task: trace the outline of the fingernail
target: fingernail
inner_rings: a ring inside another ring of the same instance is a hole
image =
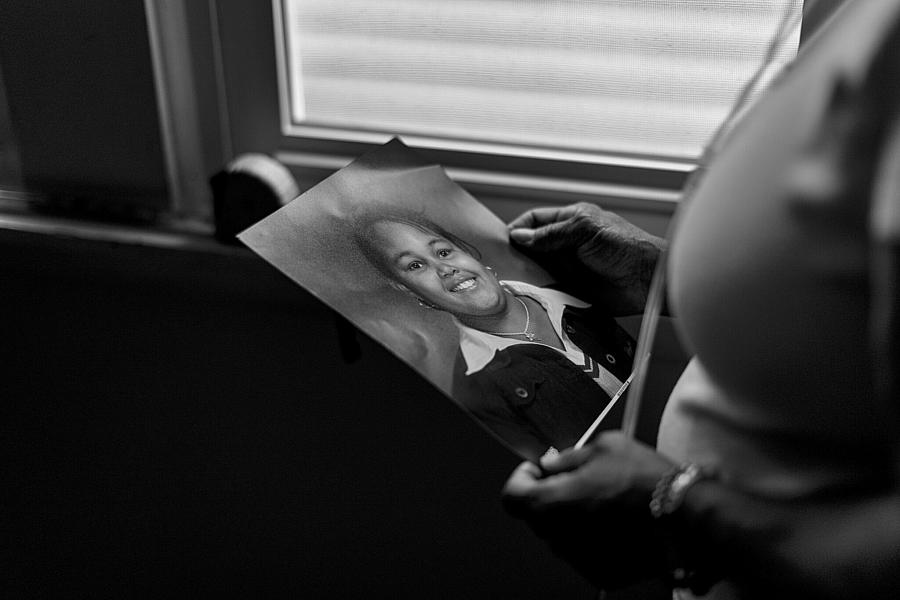
[[[555,462],[557,458],[559,453],[556,448],[551,446],[540,458],[540,465],[542,468],[546,468],[554,462]]]
[[[532,240],[534,236],[534,231],[530,229],[519,228],[510,230],[509,235],[511,239],[519,243],[524,243],[528,242]]]

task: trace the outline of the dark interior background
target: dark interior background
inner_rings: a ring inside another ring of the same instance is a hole
[[[169,235],[149,226],[132,236],[95,235],[92,221],[73,221],[61,227],[47,214],[9,217],[0,205],[0,467],[0,597],[153,597],[231,595],[258,597],[597,598],[597,594],[499,505],[499,490],[518,461],[422,379],[372,341],[356,334],[360,358],[346,362],[333,313],[247,250],[218,245],[207,236]],[[0,115],[0,185],[21,184],[77,210],[121,205],[154,211],[170,206],[143,3],[94,1],[39,6],[25,0],[0,2],[0,90],[7,100]],[[660,353],[659,391],[669,386],[682,358]],[[662,234],[668,215],[638,213],[628,217]],[[651,441],[662,404],[648,406],[640,435]],[[493,209],[505,219],[527,208],[519,199],[494,202]]]
[[[490,438],[445,398],[375,343],[357,334],[361,357],[348,363],[342,355],[335,314],[246,250],[210,246],[204,251],[163,248],[0,230],[0,304],[4,312],[0,417],[5,468],[4,541],[9,558],[1,576],[10,592],[31,596],[58,597],[236,593],[249,596],[513,598],[596,597],[596,593],[500,507],[499,490],[518,460]]]

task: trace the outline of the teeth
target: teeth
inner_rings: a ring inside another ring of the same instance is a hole
[[[468,279],[458,284],[451,289],[452,292],[458,292],[472,287],[476,284],[474,279]]]

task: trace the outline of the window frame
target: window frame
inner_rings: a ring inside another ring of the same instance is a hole
[[[388,138],[356,136],[324,128],[308,128],[302,137],[284,136],[279,99],[275,20],[278,3],[243,0],[144,0],[151,45],[146,57],[155,71],[161,130],[165,136],[169,205],[161,210],[173,217],[207,220],[210,213],[207,178],[234,156],[252,151],[273,155],[289,166],[303,189],[310,187]],[[468,143],[404,135],[404,141],[447,169],[450,175],[480,199],[499,198],[509,202],[560,204],[584,200],[603,204],[610,208],[669,215],[675,210],[685,181],[696,166],[695,161],[646,156],[544,151],[533,148]],[[805,0],[802,45],[846,0]],[[93,83],[103,89],[115,84],[101,78]],[[11,193],[18,187],[13,180],[2,185]]]
[[[209,24],[213,41],[219,93],[217,101],[228,147],[232,157],[246,152],[261,152],[272,155],[289,167],[304,191],[354,159],[391,139],[391,135],[314,125],[295,125],[290,122],[289,107],[279,99],[288,97],[281,0],[250,2],[243,0],[208,0]],[[399,135],[406,144],[445,168],[449,176],[481,199],[490,198],[546,204],[565,204],[581,201],[595,202],[614,210],[648,212],[671,217],[679,203],[684,185],[697,166],[697,159],[618,153],[591,153],[413,135]],[[844,0],[803,1],[802,43],[829,16]]]
[[[238,0],[210,1],[210,16],[217,42],[218,69],[222,75],[227,124],[234,154],[260,151],[274,156],[289,167],[305,190],[359,156],[389,140],[393,135],[309,125],[291,125],[286,106],[279,101],[286,92],[280,1],[249,3]],[[519,199],[532,203],[564,204],[580,201],[598,202],[612,209],[626,208],[671,215],[679,201],[681,187],[696,166],[696,160],[638,155],[578,152],[410,135],[399,135],[406,144],[447,169],[448,175],[478,197]]]

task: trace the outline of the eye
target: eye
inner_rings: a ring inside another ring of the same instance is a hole
[[[411,261],[407,266],[407,271],[413,271],[421,269],[424,265],[419,261]]]
[[[445,258],[452,254],[452,249],[440,249],[437,251],[437,255],[441,258]]]

